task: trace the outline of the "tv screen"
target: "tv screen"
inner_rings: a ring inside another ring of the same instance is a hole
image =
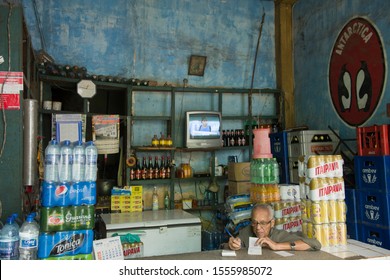
[[[220,147],[222,142],[221,135],[221,113],[212,111],[190,111],[186,113],[186,146],[189,148],[199,148]]]

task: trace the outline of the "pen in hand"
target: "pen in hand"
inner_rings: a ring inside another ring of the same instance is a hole
[[[229,230],[225,227],[225,230],[228,235],[234,238],[237,236],[232,235]]]

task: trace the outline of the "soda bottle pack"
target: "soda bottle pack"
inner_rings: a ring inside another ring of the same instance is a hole
[[[92,259],[93,228],[95,224],[94,215],[94,207],[96,200],[97,159],[98,155],[97,149],[92,141],[85,143],[77,142],[72,145],[69,141],[65,141],[59,144],[53,139],[49,144],[45,151],[45,172],[44,180],[41,187],[41,207],[40,232],[38,240],[38,259]]]

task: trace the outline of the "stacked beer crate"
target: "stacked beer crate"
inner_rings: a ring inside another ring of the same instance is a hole
[[[298,172],[300,184],[301,196],[305,198],[301,200],[303,225],[302,223],[302,231],[309,237],[315,237],[322,245],[322,247],[332,247],[342,245],[346,245],[347,239],[346,217],[345,194],[345,189],[343,175],[343,158],[339,155],[304,155],[299,157],[298,162]]]
[[[279,183],[283,184],[287,184],[290,183],[289,157],[287,139],[287,133],[286,131],[282,131],[280,132],[276,132],[269,135],[271,146],[271,152],[273,156],[277,161],[279,165]]]
[[[378,125],[357,128],[358,155],[354,157],[357,205],[358,204],[357,217],[362,222],[358,224],[359,240],[367,243],[388,249],[390,249],[390,170],[389,125]]]
[[[288,157],[289,175],[290,183],[299,184],[298,165],[298,158],[302,155],[330,155],[338,153],[338,139],[336,135],[330,130],[302,130],[300,131],[292,131],[287,133]]]

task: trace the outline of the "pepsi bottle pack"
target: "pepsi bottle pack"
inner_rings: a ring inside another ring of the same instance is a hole
[[[41,206],[46,207],[84,205],[96,204],[96,184],[97,162],[97,149],[92,141],[87,142],[85,149],[83,143],[77,142],[73,147],[68,140],[64,141],[60,146],[55,140],[51,140],[45,151],[45,157],[44,180],[41,187]]]
[[[41,206],[40,232],[38,240],[38,259],[45,259],[67,260],[80,259],[92,259],[92,249],[94,221],[94,204],[96,204],[96,193],[97,161],[98,153],[96,147],[92,141],[85,143],[77,142],[72,145],[69,141],[65,141],[60,144],[53,139],[47,147],[45,151],[45,159],[44,180],[41,186]]]
[[[41,205],[44,207],[68,206],[81,205],[91,205],[96,204],[96,182],[91,182],[61,183],[53,183],[44,181],[42,184],[41,195]]]

